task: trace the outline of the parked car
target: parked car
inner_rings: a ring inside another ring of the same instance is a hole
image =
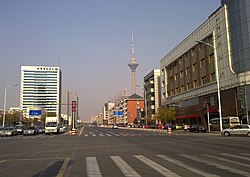
[[[16,125],[15,127],[17,131],[18,134],[22,134],[24,129],[25,125],[23,125],[19,124],[21,125]]]
[[[240,124],[242,125],[236,125],[230,128],[224,129],[222,130],[221,134],[226,136],[237,135],[246,135],[250,137],[250,125],[244,124]]]
[[[176,130],[183,130],[183,125],[181,124],[176,124],[175,127]]]
[[[171,130],[174,130],[174,127],[170,124],[166,124],[164,127],[165,130],[168,130],[168,128],[171,128]]]
[[[45,133],[45,127],[43,126],[38,126],[36,127],[39,134],[41,134]]]
[[[163,125],[159,124],[157,124],[156,127],[156,129],[163,129],[164,128]]]
[[[4,128],[1,132],[1,136],[10,136],[17,135],[17,132],[15,128],[13,127],[8,127]]]
[[[4,127],[0,127],[0,137],[2,134],[3,129],[4,131]]]
[[[148,128],[153,129],[157,128],[156,127],[156,125],[154,124],[150,124],[149,123]]]
[[[198,132],[196,133],[201,132],[202,132],[206,133],[207,131],[207,130],[204,126],[200,125],[193,125],[186,131],[193,132]]]
[[[30,135],[37,135],[38,133],[38,131],[36,127],[34,126],[28,126],[30,127],[26,127],[23,132],[23,136]]]
[[[118,127],[115,123],[112,127],[114,129],[118,129]]]

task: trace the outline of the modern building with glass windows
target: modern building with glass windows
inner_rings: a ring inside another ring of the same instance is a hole
[[[60,115],[61,99],[61,71],[59,67],[41,66],[21,66],[21,73],[20,96],[20,107],[24,118],[32,118],[29,111],[32,110],[40,110],[48,117],[52,120],[59,122]]]
[[[207,126],[207,116],[206,105],[209,103],[210,118],[219,117],[219,111],[221,111],[222,117],[229,116],[239,116],[242,123],[249,123],[250,86],[250,0],[221,0],[221,6],[210,15],[207,20],[164,57],[160,60],[161,79],[162,106],[175,106],[177,111],[176,116],[177,122],[187,124],[202,124]],[[221,102],[221,110],[219,110],[219,106]]]
[[[144,88],[145,106],[145,113],[147,117],[154,121],[155,121],[155,113],[159,111],[160,105],[160,69],[155,69],[150,72],[144,77]]]

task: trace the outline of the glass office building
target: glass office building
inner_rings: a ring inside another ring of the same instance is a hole
[[[30,110],[40,110],[48,117],[58,122],[60,117],[61,85],[61,72],[59,67],[39,66],[21,66],[21,73],[20,96],[20,107],[24,118],[33,118],[30,114]]]
[[[179,123],[190,124],[202,124],[207,126],[207,113],[206,108],[208,102],[210,106],[210,118],[219,117],[219,110],[218,87],[219,85],[219,90],[221,102],[221,112],[223,117],[230,116],[238,116],[243,123],[249,123],[249,115],[250,91],[249,87],[250,83],[250,1],[246,0],[221,0],[221,6],[213,12],[203,24],[202,24],[178,45],[164,57],[160,61],[161,75],[162,106],[176,106],[177,112],[176,119]]]

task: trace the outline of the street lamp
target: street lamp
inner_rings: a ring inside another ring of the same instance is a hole
[[[4,128],[5,124],[5,115],[6,101],[7,93],[7,89],[10,87],[18,86],[18,84],[13,84],[15,85],[10,85],[5,88],[4,102],[4,108],[3,119],[3,123],[2,125]]]
[[[218,102],[219,109],[218,112],[219,110],[220,126],[220,131],[222,131],[223,130],[222,123],[221,105],[220,92],[220,84],[219,79],[218,64],[217,52],[216,47],[216,43],[215,39],[216,39],[215,35],[215,31],[213,31],[213,45],[205,42],[203,41],[196,41],[196,42],[212,47],[214,51],[215,67],[216,76],[217,86]]]

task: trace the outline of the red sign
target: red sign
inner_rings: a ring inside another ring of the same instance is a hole
[[[76,109],[76,101],[72,101],[72,111],[74,111],[75,113]]]

